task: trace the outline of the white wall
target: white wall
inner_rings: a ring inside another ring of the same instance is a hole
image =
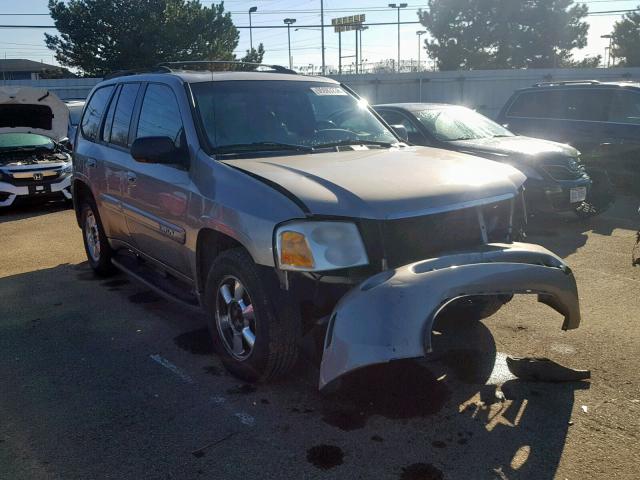
[[[373,104],[399,102],[439,102],[461,104],[471,107],[491,117],[495,117],[505,102],[516,89],[527,87],[539,82],[547,81],[593,79],[602,81],[621,80],[631,80],[640,82],[640,68],[612,68],[610,69],[545,69],[513,70],[490,70],[388,74],[372,74],[332,76],[336,80],[344,82]],[[79,79],[25,80],[0,81],[0,85],[26,85],[49,89],[63,99],[76,98],[85,98],[93,87],[101,79],[93,78],[77,78]]]
[[[60,99],[86,98],[91,90],[101,79],[95,78],[72,78],[70,79],[53,79],[31,80],[0,80],[0,85],[21,85],[47,89],[55,93]]]

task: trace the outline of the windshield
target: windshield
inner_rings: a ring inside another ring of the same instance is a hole
[[[210,144],[216,152],[226,153],[230,152],[289,149],[301,151],[340,145],[368,144],[372,147],[387,147],[398,142],[397,138],[370,112],[367,103],[352,96],[338,85],[323,82],[289,81],[244,81],[193,83],[192,88],[200,118]]]
[[[463,107],[445,107],[438,109],[432,109],[414,112],[419,121],[424,125],[429,132],[439,140],[444,141],[466,140],[499,137],[513,136],[513,134],[503,127],[480,114],[470,109]]]
[[[54,142],[49,138],[43,135],[24,133],[8,133],[4,134],[0,134],[0,150],[22,148],[29,149],[36,148],[53,149],[55,146]]]

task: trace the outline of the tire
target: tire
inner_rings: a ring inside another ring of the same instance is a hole
[[[257,266],[247,252],[240,247],[223,252],[214,260],[207,277],[204,302],[207,313],[208,323],[214,346],[226,369],[239,378],[251,382],[266,382],[286,375],[297,362],[301,325],[299,311],[280,288],[275,272]]]
[[[110,276],[116,273],[116,269],[111,262],[113,252],[109,244],[102,225],[95,203],[91,200],[84,200],[80,207],[81,215],[81,224],[82,228],[84,245],[89,265],[97,275],[104,277]]]

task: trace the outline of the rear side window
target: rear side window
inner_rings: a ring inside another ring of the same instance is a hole
[[[630,91],[620,90],[614,94],[614,98],[612,104],[609,117],[609,121],[613,122],[631,124],[640,124],[640,93]]]
[[[418,133],[417,130],[408,118],[397,112],[393,111],[382,111],[378,112],[389,125],[401,125],[405,127],[408,133]]]
[[[95,142],[97,140],[100,129],[100,123],[110,97],[114,87],[112,86],[106,86],[95,91],[85,109],[81,124],[81,131],[84,137]]]
[[[129,130],[139,88],[139,84],[134,83],[123,85],[119,95],[111,128],[110,142],[114,144],[126,147],[129,146]]]
[[[173,92],[167,85],[149,84],[146,90],[143,101],[137,131],[136,138],[161,136],[171,138],[177,145],[182,129],[182,123],[177,101]]]
[[[513,117],[557,119],[592,121],[606,121],[609,108],[612,98],[613,91],[606,89],[594,89],[583,88],[579,89],[562,89],[522,93],[513,103],[506,116]]]

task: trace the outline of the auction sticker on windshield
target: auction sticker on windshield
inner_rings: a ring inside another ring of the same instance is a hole
[[[340,95],[344,96],[348,95],[342,88],[338,87],[311,87],[311,89],[316,95],[323,96],[333,96]]]

